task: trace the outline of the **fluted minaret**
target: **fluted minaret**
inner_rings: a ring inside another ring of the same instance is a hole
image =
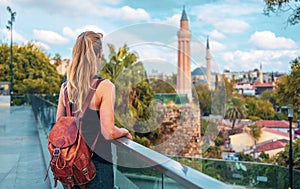
[[[211,90],[211,58],[209,44],[209,39],[207,35],[206,53],[206,62],[207,66],[206,64],[207,81],[208,88]]]
[[[260,72],[259,73],[260,83],[263,83],[263,75],[262,68],[262,64],[260,64]]]
[[[190,58],[190,45],[191,33],[189,30],[188,24],[189,24],[185,8],[183,8],[182,16],[180,22],[180,29],[178,32],[178,61],[177,82],[177,93],[182,94],[187,94],[190,101],[192,99],[191,84],[191,79]]]

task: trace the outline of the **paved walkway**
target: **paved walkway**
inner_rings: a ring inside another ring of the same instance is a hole
[[[0,189],[23,189],[27,188],[34,189],[49,189],[50,185],[49,181],[44,181],[46,170],[38,132],[37,128],[37,124],[30,106],[19,106],[15,107],[0,107]]]

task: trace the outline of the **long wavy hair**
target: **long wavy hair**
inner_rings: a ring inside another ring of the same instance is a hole
[[[67,84],[67,88],[69,100],[76,108],[72,112],[81,112],[83,104],[89,92],[92,88],[91,83],[92,79],[97,75],[98,69],[100,62],[101,56],[99,59],[99,54],[102,50],[102,41],[101,43],[102,33],[96,33],[91,31],[87,31],[80,34],[77,39],[73,48],[71,64],[68,69],[67,76],[68,83]]]

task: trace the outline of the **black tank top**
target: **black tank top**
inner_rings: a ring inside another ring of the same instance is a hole
[[[111,143],[110,141],[105,139],[101,133],[100,121],[100,115],[99,111],[93,110],[87,108],[84,115],[82,119],[82,133],[85,140],[90,147],[91,147],[96,137],[98,132],[100,132],[100,134],[94,151],[93,160],[101,161],[102,162],[107,163],[111,163],[112,162]]]

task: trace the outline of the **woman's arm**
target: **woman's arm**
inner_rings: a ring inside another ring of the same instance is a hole
[[[57,109],[56,117],[56,121],[62,116],[66,115],[65,109],[64,98],[64,89],[65,89],[64,85],[62,85],[60,91],[58,104]]]
[[[128,137],[126,138],[132,139],[132,137],[128,130],[124,128],[119,128],[114,125],[114,113],[115,93],[115,87],[113,83],[112,83],[108,80],[103,80],[97,89],[99,92],[101,96],[101,100],[99,110],[100,108],[100,121],[102,134],[106,140],[119,138],[123,136]]]

